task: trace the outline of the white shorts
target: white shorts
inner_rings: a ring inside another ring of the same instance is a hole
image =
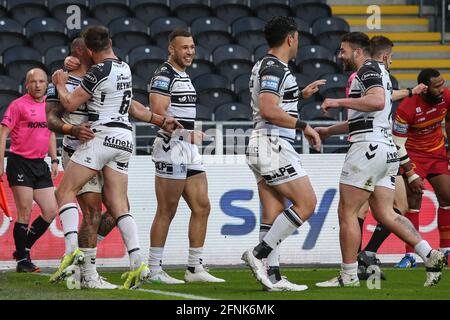
[[[186,179],[191,176],[205,171],[201,155],[200,154],[197,145],[181,140],[178,136],[170,137],[164,137],[158,136],[155,140],[153,146],[152,160],[155,164],[155,174],[160,177],[170,179]]]
[[[383,187],[395,189],[395,177],[397,174],[399,166],[398,154],[395,146],[390,146],[386,144],[378,142],[359,142],[352,144],[346,156],[340,179],[340,183],[353,186],[372,192],[377,187]]]
[[[95,138],[87,142],[80,145],[70,159],[79,164],[94,170],[100,171],[106,166],[107,166],[114,170],[124,174],[128,174],[128,165],[133,149],[133,140],[131,130],[123,128],[100,126],[95,129],[99,130],[95,134]]]
[[[100,172],[92,178],[92,179],[87,182],[77,194],[77,196],[86,193],[90,192],[97,193],[102,193],[103,183],[103,176],[101,172]],[[66,168],[69,161],[73,152],[69,152],[64,149],[63,149],[61,157],[62,163],[63,168]]]
[[[307,175],[301,164],[300,157],[291,144],[287,141],[276,136],[258,135],[251,135],[247,150],[247,163],[253,172],[258,183],[264,178],[266,184],[270,186],[277,185],[294,180]]]

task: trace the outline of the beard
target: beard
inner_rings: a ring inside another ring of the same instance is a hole
[[[344,71],[352,71],[356,69],[356,65],[352,62],[354,61],[348,60],[342,60],[343,64]]]
[[[437,96],[432,94],[428,92],[424,95],[426,101],[430,103],[431,104],[437,104],[441,102],[442,102],[443,96],[444,95],[437,95]]]

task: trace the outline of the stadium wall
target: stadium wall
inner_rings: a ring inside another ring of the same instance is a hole
[[[204,160],[207,170],[209,185],[209,193],[212,209],[210,216],[204,253],[206,265],[235,265],[241,263],[240,257],[244,250],[257,244],[260,218],[260,207],[255,179],[245,162],[244,156],[205,156]],[[309,175],[317,195],[318,203],[315,213],[312,218],[282,244],[281,255],[281,262],[288,264],[336,264],[341,262],[338,234],[339,226],[337,217],[338,187],[340,172],[345,155],[337,154],[321,154],[319,155],[302,155],[302,162]],[[149,231],[156,208],[156,201],[154,191],[154,166],[149,156],[134,156],[129,167],[129,198],[133,214],[139,227],[139,236],[143,254],[147,259],[149,244]],[[180,201],[179,209],[172,223],[166,245],[163,261],[165,265],[186,265],[188,250],[188,228],[190,212],[184,201]],[[56,267],[64,251],[64,241],[58,217],[52,224],[49,231],[40,239],[32,250],[32,258],[41,267]],[[99,267],[128,267],[128,258],[117,227],[99,246],[97,263]],[[427,185],[421,216],[421,233],[435,247],[439,246],[436,216],[437,200],[429,185]],[[12,257],[14,249],[13,232],[13,224],[5,216],[0,222],[0,269],[16,268]],[[404,244],[392,234],[380,249],[382,262],[395,263],[404,253]],[[376,224],[371,215],[366,219],[363,243],[368,241]],[[15,219],[15,207],[11,191],[4,180],[7,193],[7,198]],[[34,204],[32,220],[39,214],[39,208]],[[61,178],[62,172],[56,182]]]

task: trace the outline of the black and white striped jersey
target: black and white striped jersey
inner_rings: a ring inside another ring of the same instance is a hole
[[[393,90],[390,78],[389,73],[385,68],[384,64],[373,60],[367,60],[359,69],[350,86],[349,93],[349,98],[359,98],[365,96],[368,90],[375,87],[382,87],[385,92],[385,106],[383,110],[370,112],[363,112],[350,109],[348,113],[349,133],[349,142],[360,142],[367,141],[382,142],[393,146],[391,127],[390,115],[392,111],[392,94]]]
[[[168,62],[164,62],[155,72],[150,84],[150,93],[155,93],[164,95],[170,97],[170,104],[165,115],[173,117],[179,121],[183,125],[185,129],[193,130],[196,116],[196,108],[197,94],[189,76],[186,72],[178,71]]]
[[[121,123],[130,127],[128,116],[128,111],[133,97],[132,88],[132,76],[130,68],[128,64],[118,59],[109,58],[100,63],[92,66],[83,79],[80,86],[87,92],[93,96],[87,103],[89,118],[92,127],[109,123]]]
[[[295,129],[279,127],[262,118],[260,113],[259,100],[259,94],[264,93],[270,93],[278,96],[278,106],[292,116],[298,118],[298,111],[299,89],[295,78],[289,70],[288,65],[279,60],[275,55],[267,54],[258,61],[253,67],[249,85],[251,96],[251,105],[253,110],[254,130],[277,135],[291,142],[295,141],[296,132]]]
[[[65,112],[63,115],[62,120],[66,123],[74,125],[78,125],[82,123],[88,122],[88,115],[87,104],[85,103],[78,107],[75,111],[69,112]],[[68,135],[64,135],[63,140],[63,146],[72,150],[75,151],[81,142],[75,137]],[[68,80],[66,84],[66,88],[68,92],[72,92],[81,84],[82,78],[77,77],[70,74]],[[58,93],[55,86],[51,83],[50,83],[47,90],[47,95],[46,102],[60,102]]]

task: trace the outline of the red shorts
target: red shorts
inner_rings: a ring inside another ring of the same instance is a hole
[[[414,170],[421,178],[425,179],[428,175],[433,174],[450,174],[450,163],[448,157],[447,159],[445,148],[442,150],[444,151],[431,153],[429,155],[425,155],[420,153],[416,153],[412,151],[408,151],[408,154],[411,161],[415,166]]]

